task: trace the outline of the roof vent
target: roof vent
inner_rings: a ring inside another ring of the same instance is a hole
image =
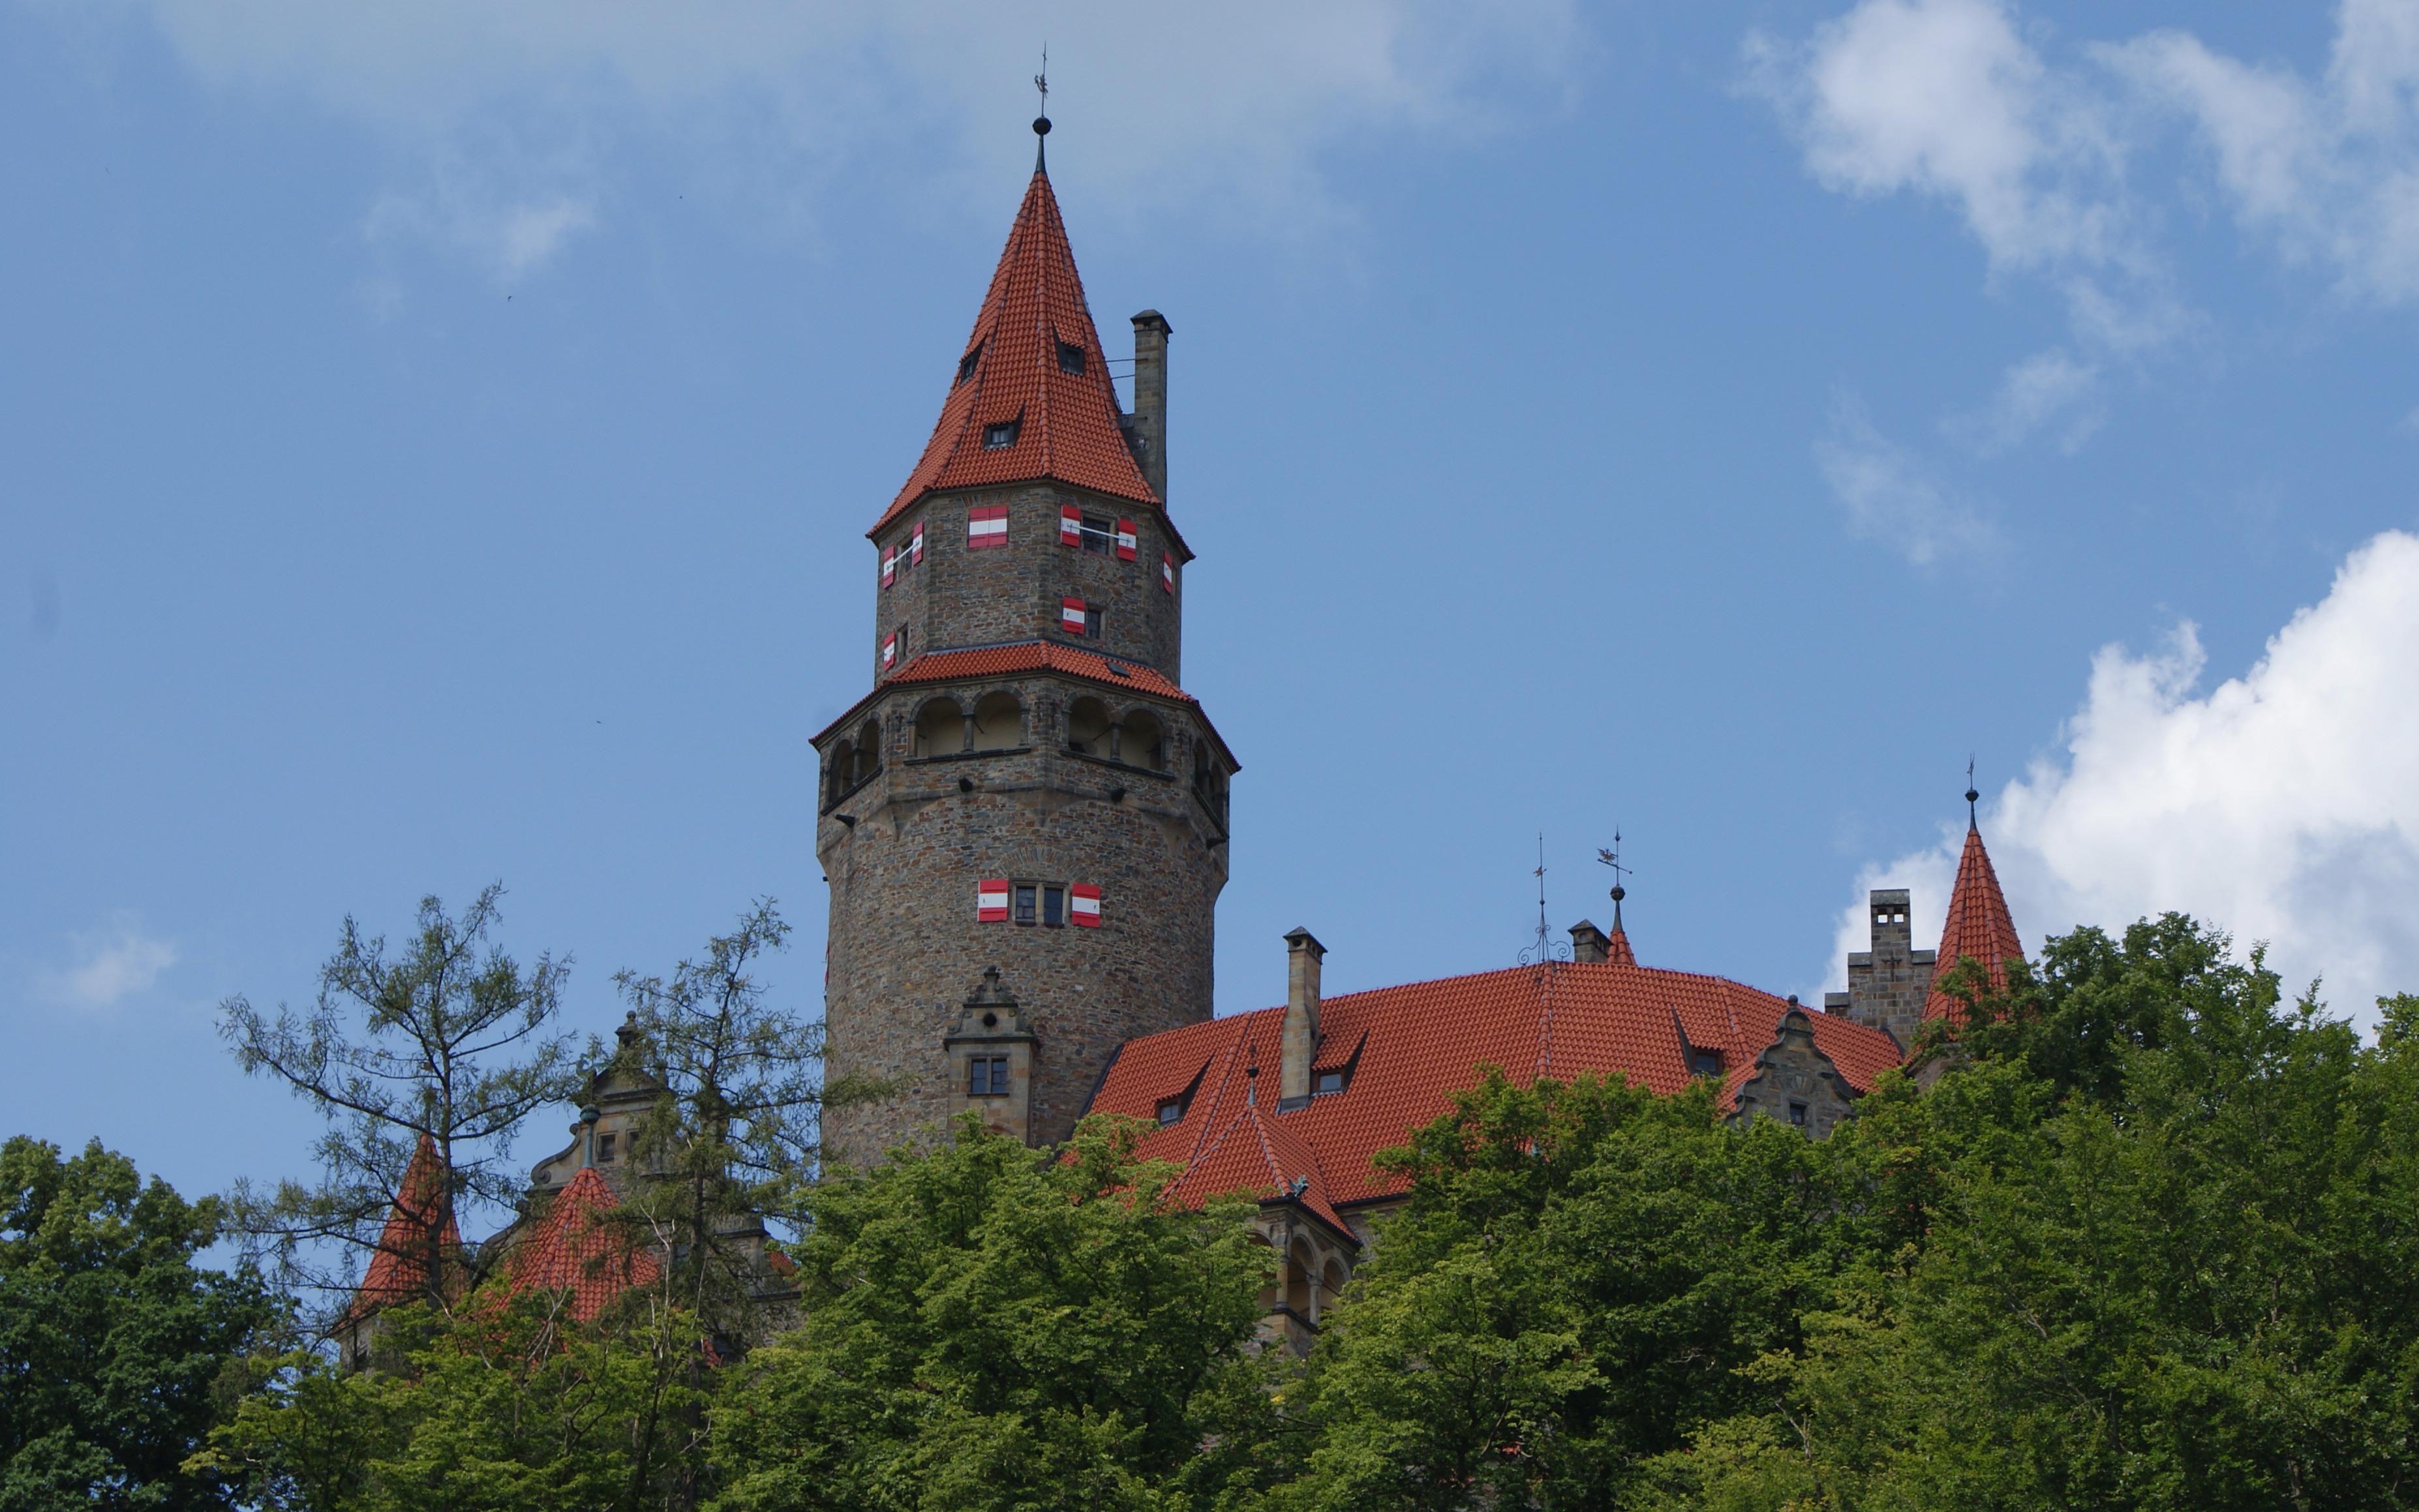
[[[1081,376],[1087,372],[1087,357],[1084,347],[1063,341],[1056,342],[1056,354],[1059,370],[1067,374]]]
[[[982,344],[978,343],[963,355],[958,370],[955,382],[961,384],[967,380],[973,374],[979,359],[982,349]]]
[[[1117,661],[1111,659],[1103,658],[1104,665],[1113,673],[1120,677],[1130,678],[1133,675],[1129,668]]]

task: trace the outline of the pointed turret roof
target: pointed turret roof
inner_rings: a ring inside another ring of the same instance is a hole
[[[1118,422],[1120,409],[1047,174],[1037,163],[933,432],[917,467],[870,535],[877,533],[932,490],[1050,478],[1149,505],[1160,503],[1130,452]],[[1002,424],[1015,425],[1009,444],[985,447],[985,431]],[[1082,352],[1081,363],[1061,360],[1060,344]]]
[[[2005,988],[2007,962],[2023,960],[2020,938],[1978,828],[1971,819],[1936,955],[1934,984],[1949,974],[1961,958],[1972,958],[1983,967],[1992,990]],[[1961,1020],[1964,1005],[1935,986],[1928,997],[1923,1017]]]
[[[347,1316],[361,1317],[384,1306],[423,1299],[430,1292],[429,1235],[434,1227],[439,1265],[451,1265],[461,1253],[461,1243],[450,1203],[441,1159],[432,1139],[424,1133],[403,1176],[376,1248]]]
[[[661,1273],[655,1254],[633,1247],[628,1236],[603,1219],[620,1201],[594,1166],[584,1166],[550,1201],[531,1233],[513,1247],[509,1266],[509,1287],[514,1295],[535,1288],[567,1291],[569,1314],[579,1322],[593,1319],[608,1302],[626,1288],[654,1282]]]

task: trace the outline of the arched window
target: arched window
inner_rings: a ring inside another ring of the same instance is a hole
[[[965,721],[963,712],[953,700],[943,698],[929,702],[917,713],[915,726],[913,756],[920,758],[957,753],[965,748]]]
[[[1105,706],[1098,698],[1083,697],[1075,700],[1069,705],[1067,717],[1067,744],[1070,750],[1081,754],[1106,757],[1109,753],[1109,717]]]
[[[1292,1245],[1286,1266],[1286,1305],[1305,1320],[1314,1319],[1315,1263],[1307,1242],[1297,1238]]]
[[[974,715],[972,748],[978,751],[1012,749],[1022,744],[1022,707],[1016,697],[1009,692],[999,691],[983,695],[977,702]]]
[[[855,779],[861,781],[871,777],[881,769],[881,738],[879,726],[876,721],[869,719],[860,729],[856,746],[856,762]]]
[[[832,748],[826,762],[826,804],[835,803],[855,783],[855,749],[854,742],[844,739]]]
[[[1166,769],[1166,734],[1157,718],[1147,710],[1135,709],[1128,712],[1122,718],[1117,754],[1126,764],[1157,771]]]

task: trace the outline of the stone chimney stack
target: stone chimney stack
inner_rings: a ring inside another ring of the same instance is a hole
[[[1279,1111],[1306,1104],[1311,1095],[1311,1071],[1319,1042],[1320,976],[1324,949],[1306,930],[1298,927],[1285,936],[1288,951],[1288,998],[1282,1027]]]
[[[1572,945],[1572,959],[1575,964],[1604,964],[1609,960],[1610,937],[1590,921],[1583,920],[1569,929]]]
[[[1132,428],[1132,445],[1141,471],[1163,506],[1166,501],[1166,387],[1167,340],[1173,330],[1156,310],[1147,310],[1132,316],[1134,334],[1133,409]]]

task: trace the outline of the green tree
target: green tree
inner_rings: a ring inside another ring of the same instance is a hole
[[[415,936],[391,960],[383,936],[366,938],[347,916],[335,952],[322,968],[316,1005],[306,1016],[280,1007],[272,1019],[238,994],[220,1006],[220,1028],[245,1071],[283,1082],[316,1106],[329,1125],[314,1149],[322,1172],[316,1185],[284,1180],[270,1191],[240,1182],[231,1196],[233,1224],[282,1284],[322,1297],[324,1323],[349,1303],[362,1268],[383,1243],[400,1243],[398,1273],[411,1278],[430,1304],[442,1307],[462,1287],[461,1257],[447,1253],[457,1214],[467,1204],[510,1205],[521,1196],[525,1178],[508,1164],[513,1135],[532,1110],[569,1095],[574,1081],[570,1040],[550,1032],[568,964],[545,955],[527,972],[486,937],[497,921],[501,887],[491,885],[455,919],[434,896],[422,900]],[[432,1191],[406,1192],[407,1173],[424,1147],[433,1159]],[[397,1209],[418,1220],[399,1242],[388,1239],[388,1218]]]
[[[212,1197],[189,1204],[158,1177],[142,1182],[131,1162],[93,1143],[70,1161],[54,1146],[20,1136],[0,1145],[0,1508],[8,1512],[108,1508],[199,1508],[228,1504],[229,1488],[211,1473],[180,1468],[229,1409],[241,1358],[282,1325],[284,1311],[255,1276],[197,1268],[194,1256],[215,1242],[223,1210]]]
[[[1085,1509],[1179,1507],[1250,1480],[1268,1400],[1252,1344],[1272,1257],[1251,1233],[1243,1204],[1179,1211],[1155,1201],[1175,1168],[1134,1158],[1145,1124],[1102,1118],[1086,1120],[1065,1151],[1038,1153],[965,1119],[952,1142],[923,1154],[901,1150],[871,1173],[829,1176],[809,1197],[813,1228],[800,1244],[801,1325],[750,1356],[714,1411],[713,1456],[726,1484],[716,1505],[730,1509]]]

